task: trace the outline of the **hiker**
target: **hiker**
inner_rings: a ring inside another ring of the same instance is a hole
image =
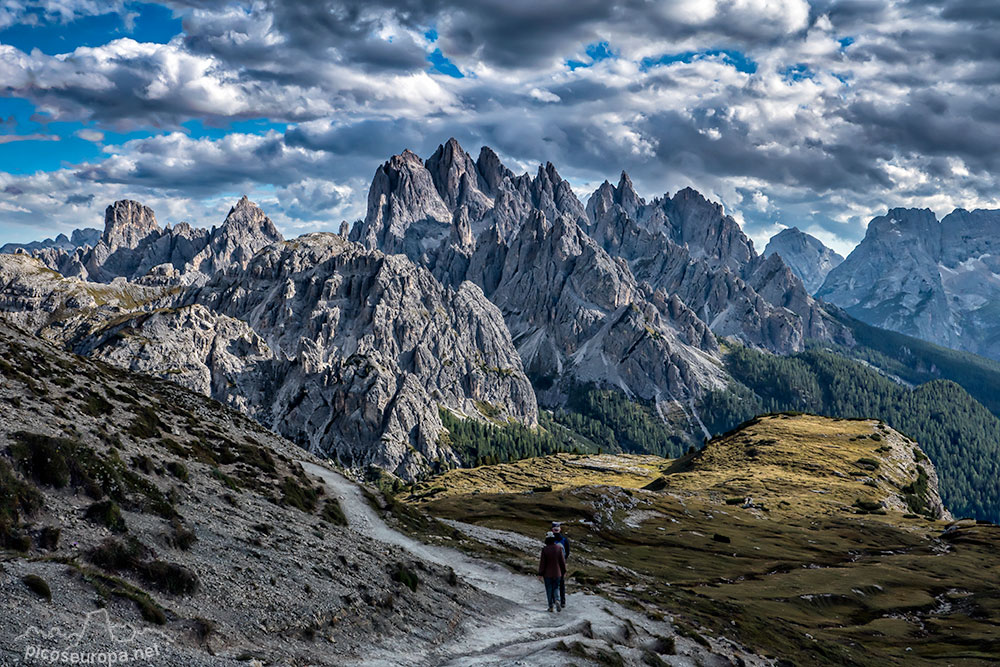
[[[556,611],[562,611],[558,596],[561,580],[565,576],[566,568],[565,556],[562,547],[556,544],[556,539],[554,533],[548,532],[545,539],[545,545],[541,551],[538,577],[544,580],[549,613],[555,606]]]
[[[556,544],[562,547],[566,561],[569,559],[570,551],[569,540],[562,531],[562,526],[560,522],[553,521],[551,525],[551,531],[555,537]],[[565,608],[566,604],[565,581],[565,575],[560,581],[560,586],[559,590],[561,606]]]

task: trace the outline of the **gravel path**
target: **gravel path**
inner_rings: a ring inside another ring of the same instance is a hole
[[[656,637],[676,636],[667,622],[656,622],[599,596],[582,593],[569,593],[567,608],[561,613],[546,612],[543,586],[536,578],[513,573],[498,564],[468,556],[454,549],[424,544],[389,527],[366,502],[360,487],[336,472],[307,462],[301,462],[307,472],[322,479],[330,492],[338,497],[351,529],[377,540],[404,549],[415,557],[452,568],[466,582],[499,598],[497,606],[477,614],[474,609],[451,639],[434,649],[417,654],[407,650],[368,656],[364,664],[385,666],[406,665],[495,666],[522,665],[563,666],[570,656],[557,648],[557,644],[579,642],[589,647],[613,648],[628,664],[641,665],[644,648]],[[691,641],[677,636],[678,655],[659,656],[669,665],[731,665],[732,646],[718,645],[719,653],[712,653]],[[748,665],[770,664],[739,652]],[[587,664],[586,660],[574,657],[575,664]]]

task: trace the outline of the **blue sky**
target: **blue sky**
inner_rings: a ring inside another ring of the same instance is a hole
[[[170,0],[163,3],[9,0],[0,12],[0,189],[0,242],[30,240],[101,223],[103,208],[114,199],[130,197],[152,205],[162,223],[218,224],[233,199],[244,193],[258,200],[287,235],[334,227],[364,215],[367,185],[378,163],[407,147],[425,156],[453,135],[472,153],[488,143],[515,169],[533,171],[537,163],[552,160],[584,200],[596,185],[626,169],[647,198],[692,185],[732,212],[759,246],[784,226],[796,225],[845,253],[862,237],[868,220],[891,206],[927,206],[942,214],[954,207],[997,207],[1000,131],[993,109],[1000,77],[994,40],[1000,16],[970,2],[953,2],[945,12],[919,0],[867,4],[834,0],[703,0],[680,11],[675,3],[653,3],[625,13],[617,4],[594,0],[507,0],[503,3],[423,2],[320,0],[308,3]]]

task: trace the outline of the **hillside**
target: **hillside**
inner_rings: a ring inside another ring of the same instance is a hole
[[[935,380],[912,388],[868,364],[849,359],[830,351],[816,348],[786,357],[779,357],[741,347],[733,347],[726,354],[725,367],[735,381],[726,391],[707,394],[701,416],[713,433],[724,432],[740,422],[763,412],[791,410],[812,412],[843,418],[876,418],[918,440],[941,475],[941,492],[946,504],[957,515],[995,521],[1000,520],[1000,420],[953,381]]]
[[[0,591],[0,665],[20,661],[29,629],[79,632],[89,613],[104,609],[116,625],[127,622],[163,648],[163,665],[245,665],[254,657],[280,664],[338,664],[374,649],[428,646],[455,630],[445,618],[463,615],[466,604],[490,609],[491,600],[456,580],[448,570],[394,552],[344,527],[339,505],[296,461],[317,459],[232,410],[171,383],[129,373],[63,352],[0,321]]]
[[[473,469],[450,471],[399,497],[479,539],[478,549],[524,569],[532,568],[540,538],[551,520],[562,520],[572,543],[571,588],[592,590],[636,605],[651,615],[667,615],[681,634],[692,637],[718,634],[731,637],[750,648],[794,665],[985,664],[1000,650],[1000,599],[991,583],[1000,571],[1000,530],[996,526],[928,519],[912,512],[907,497],[918,494],[935,507],[934,468],[921,458],[921,449],[904,436],[873,420],[837,420],[808,416],[775,415],[757,419],[708,444],[702,452],[677,460],[625,456],[561,455]]]

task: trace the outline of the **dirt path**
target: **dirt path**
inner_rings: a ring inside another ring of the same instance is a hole
[[[429,651],[368,655],[365,665],[446,665],[451,666],[520,665],[563,666],[571,656],[556,647],[561,642],[570,645],[577,641],[590,649],[614,650],[629,664],[641,665],[644,653],[656,637],[676,637],[668,622],[656,622],[599,596],[569,592],[566,609],[560,613],[546,612],[543,585],[533,577],[513,573],[498,564],[468,556],[454,549],[424,544],[389,527],[367,503],[359,486],[329,469],[301,461],[307,472],[320,478],[340,502],[351,529],[379,541],[404,549],[415,557],[452,568],[466,582],[507,602],[488,614],[476,615],[474,611],[453,638]],[[672,665],[730,665],[731,646],[719,646],[719,653],[712,653],[690,640],[677,636],[677,655],[658,656],[666,663]],[[741,652],[747,664],[769,664],[765,661],[750,660]],[[575,664],[589,664],[586,660],[573,656]]]

